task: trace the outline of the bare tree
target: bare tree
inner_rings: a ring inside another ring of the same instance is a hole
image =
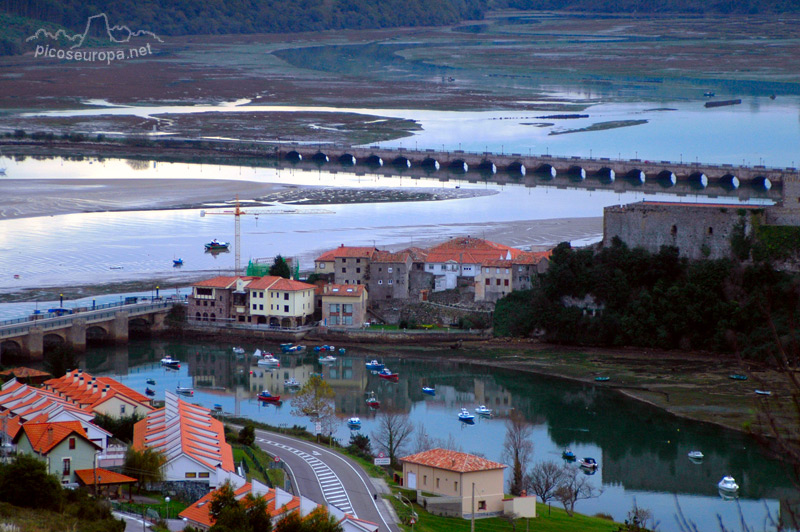
[[[404,447],[414,430],[407,414],[403,414],[390,412],[382,412],[378,417],[378,429],[372,434],[372,438],[378,449],[385,451],[390,459],[392,467],[397,467],[397,455],[403,451]]]
[[[422,422],[417,423],[414,431],[415,435],[413,445],[412,447],[413,453],[418,453],[429,450],[438,446],[434,438],[431,437],[427,432],[426,425]]]
[[[533,456],[534,448],[531,440],[532,432],[532,426],[518,410],[512,410],[511,414],[506,423],[506,434],[503,448],[502,459],[507,462],[511,462],[512,468],[510,491],[512,495],[520,495],[524,487],[525,480],[524,475],[529,463]]]
[[[292,403],[293,407],[292,414],[299,416],[308,416],[321,423],[325,431],[329,432],[335,421],[335,406],[333,400],[335,393],[328,383],[318,376],[312,376],[294,398]]]
[[[570,473],[564,466],[553,461],[547,461],[536,464],[527,474],[525,485],[528,492],[537,495],[541,502],[545,503],[554,497],[557,490],[564,480]]]
[[[571,469],[567,473],[559,486],[555,491],[554,498],[562,503],[566,512],[570,516],[574,516],[574,506],[578,500],[593,498],[599,497],[602,493],[602,489],[597,488],[589,482],[589,477],[585,475],[578,469]]]

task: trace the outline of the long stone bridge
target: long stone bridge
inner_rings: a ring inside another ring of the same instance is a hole
[[[41,359],[46,349],[55,346],[63,345],[71,347],[77,352],[86,351],[87,339],[104,342],[127,343],[131,329],[157,331],[165,329],[165,316],[175,304],[181,304],[180,300],[157,300],[143,303],[116,303],[98,306],[94,308],[74,309],[68,313],[51,317],[39,314],[30,317],[0,322],[0,362],[5,354],[10,354],[27,356],[33,359]]]
[[[530,186],[578,187],[595,190],[606,189],[621,192],[634,190],[653,193],[691,194],[737,197],[744,200],[753,196],[780,200],[783,182],[800,179],[797,168],[771,168],[763,166],[712,165],[700,163],[622,159],[573,157],[559,157],[548,155],[499,154],[490,152],[476,153],[463,151],[411,150],[400,148],[318,146],[295,144],[283,144],[275,147],[279,166],[309,169],[324,169],[331,172],[342,171],[417,178],[437,178],[443,181],[454,179],[472,182],[489,181],[501,184],[512,183]]]

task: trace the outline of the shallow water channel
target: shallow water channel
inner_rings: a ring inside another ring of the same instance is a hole
[[[740,509],[747,522],[761,531],[767,510],[776,518],[788,499],[798,498],[779,463],[766,458],[755,442],[741,434],[676,418],[597,386],[448,361],[449,350],[441,352],[441,360],[396,359],[397,352],[379,358],[401,376],[398,384],[388,383],[365,369],[365,361],[377,355],[362,348],[350,348],[331,365],[320,365],[313,350],[306,355],[278,355],[282,367],[272,371],[253,365],[251,354],[256,347],[280,352],[277,345],[244,345],[248,354],[237,357],[228,343],[169,343],[161,341],[139,341],[126,346],[92,349],[81,364],[89,373],[112,376],[143,393],[147,379],[156,379],[156,399],[179,386],[194,386],[194,396],[185,400],[211,408],[218,404],[224,412],[248,417],[277,426],[301,425],[313,431],[315,426],[306,418],[292,415],[292,392],[284,387],[284,379],[293,378],[302,384],[314,372],[321,372],[336,392],[336,412],[339,419],[334,432],[340,442],[347,442],[351,433],[344,421],[355,414],[362,419],[362,434],[371,435],[376,429],[376,416],[382,409],[407,413],[416,427],[442,442],[455,443],[464,452],[480,453],[492,460],[501,461],[506,419],[512,408],[521,411],[533,425],[534,462],[551,460],[562,463],[561,452],[570,447],[579,457],[592,456],[599,462],[599,471],[590,477],[593,484],[604,491],[599,498],[579,502],[576,509],[585,514],[608,513],[621,522],[635,500],[638,505],[652,510],[663,532],[679,531],[675,517],[678,508],[703,531],[718,530],[718,514],[728,529],[738,530]],[[461,406],[472,410],[481,403],[494,410],[492,419],[477,419],[474,425],[463,425],[456,417]],[[716,485],[723,475],[733,475],[741,487],[738,501],[722,499]],[[262,388],[282,396],[282,405],[261,406],[254,396]],[[158,361],[167,353],[183,361],[179,371],[164,369]],[[365,393],[374,391],[382,404],[377,412],[365,404]],[[701,450],[706,458],[699,464],[686,458],[690,450]],[[422,394],[422,386],[435,387],[435,397]],[[413,442],[406,451],[416,451]]]

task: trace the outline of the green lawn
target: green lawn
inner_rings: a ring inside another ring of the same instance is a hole
[[[515,521],[516,530],[508,520],[497,518],[475,519],[475,532],[519,532],[531,530],[538,532],[613,532],[618,530],[619,524],[606,519],[576,514],[570,518],[564,510],[553,506],[548,515],[548,506],[540,503],[537,507],[538,518],[520,519]],[[413,507],[419,518],[414,526],[414,532],[469,532],[471,528],[470,520],[456,518],[435,516],[426,512],[421,506],[414,503]],[[394,497],[388,497],[402,521],[410,513],[409,508]],[[402,530],[411,531],[411,525],[399,525]]]
[[[267,453],[260,449],[253,447],[251,450],[266,471],[270,482],[274,486],[283,487],[284,483],[284,471],[281,469],[270,469],[272,459]],[[235,463],[238,464],[243,460],[247,463],[249,470],[248,476],[266,484],[264,476],[248,454],[246,454],[242,446],[236,443],[232,443],[233,458]]]

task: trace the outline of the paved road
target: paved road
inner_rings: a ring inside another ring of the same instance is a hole
[[[381,532],[395,532],[399,530],[390,516],[382,499],[375,500],[376,489],[372,481],[359,465],[348,458],[329,450],[323,446],[275,433],[256,429],[256,443],[263,449],[281,459],[290,470],[293,483],[299,490],[299,494],[319,503],[331,504],[361,519],[377,523]]]

